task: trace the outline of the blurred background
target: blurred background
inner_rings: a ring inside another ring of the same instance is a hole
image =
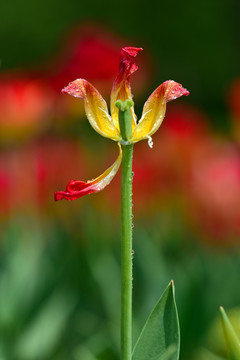
[[[116,159],[116,144],[96,134],[86,120],[82,101],[60,93],[61,89],[71,81],[80,77],[85,78],[93,84],[109,103],[111,87],[118,70],[119,54],[122,46],[144,47],[144,51],[136,58],[140,69],[132,77],[132,87],[137,115],[141,116],[143,104],[154,89],[165,80],[172,79],[183,84],[190,92],[190,96],[168,104],[167,115],[160,129],[153,137],[153,150],[144,141],[135,146],[134,161],[134,306],[134,340],[136,340],[149,313],[170,280],[174,278],[181,329],[181,360],[210,360],[216,354],[226,358],[225,346],[218,320],[218,308],[223,305],[240,335],[240,290],[239,285],[240,263],[240,46],[239,14],[240,4],[238,0],[218,0],[155,2],[141,5],[135,1],[122,3],[43,0],[38,2],[13,0],[13,2],[1,2],[0,42],[1,46],[0,63],[0,275],[0,358],[4,360],[119,360],[120,290],[120,173],[104,191],[72,202],[53,202],[54,191],[63,190],[70,179],[85,180],[98,176]]]

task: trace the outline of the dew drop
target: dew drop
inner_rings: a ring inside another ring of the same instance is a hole
[[[148,144],[150,148],[153,148],[153,141],[151,137],[152,136],[147,136],[148,140]]]

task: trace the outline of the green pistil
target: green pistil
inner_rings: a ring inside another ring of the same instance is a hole
[[[119,110],[119,124],[122,137],[122,138],[124,141],[128,141],[131,139],[132,135],[132,117],[130,108],[133,106],[133,101],[129,99],[124,100],[126,101],[117,100],[115,103],[115,105]]]

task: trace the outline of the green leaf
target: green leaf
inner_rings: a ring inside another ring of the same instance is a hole
[[[227,344],[227,348],[230,360],[240,360],[240,342],[229,320],[227,315],[224,310],[223,307],[220,307],[220,311],[222,323],[225,339]]]
[[[133,351],[132,360],[179,360],[180,342],[180,334],[179,325],[174,293],[174,285],[172,280],[165,290],[150,316],[149,317],[141,333]]]
[[[169,346],[164,353],[157,358],[157,360],[170,360],[172,359],[174,355],[177,350],[177,345],[175,344],[173,344]]]

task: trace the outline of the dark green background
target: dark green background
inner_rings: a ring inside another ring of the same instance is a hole
[[[168,1],[151,1],[142,3],[134,1],[109,2],[95,1],[45,1],[15,1],[11,2],[2,1],[0,8],[1,19],[0,26],[0,37],[2,69],[33,65],[41,65],[59,47],[62,37],[72,25],[89,21],[96,21],[107,26],[110,30],[129,40],[129,45],[144,47],[146,51],[150,51],[155,60],[155,80],[156,85],[165,79],[172,78],[184,83],[191,91],[191,101],[219,112],[224,110],[223,99],[231,82],[239,73],[240,51],[239,43],[240,39],[239,22],[240,6],[238,0]]]

